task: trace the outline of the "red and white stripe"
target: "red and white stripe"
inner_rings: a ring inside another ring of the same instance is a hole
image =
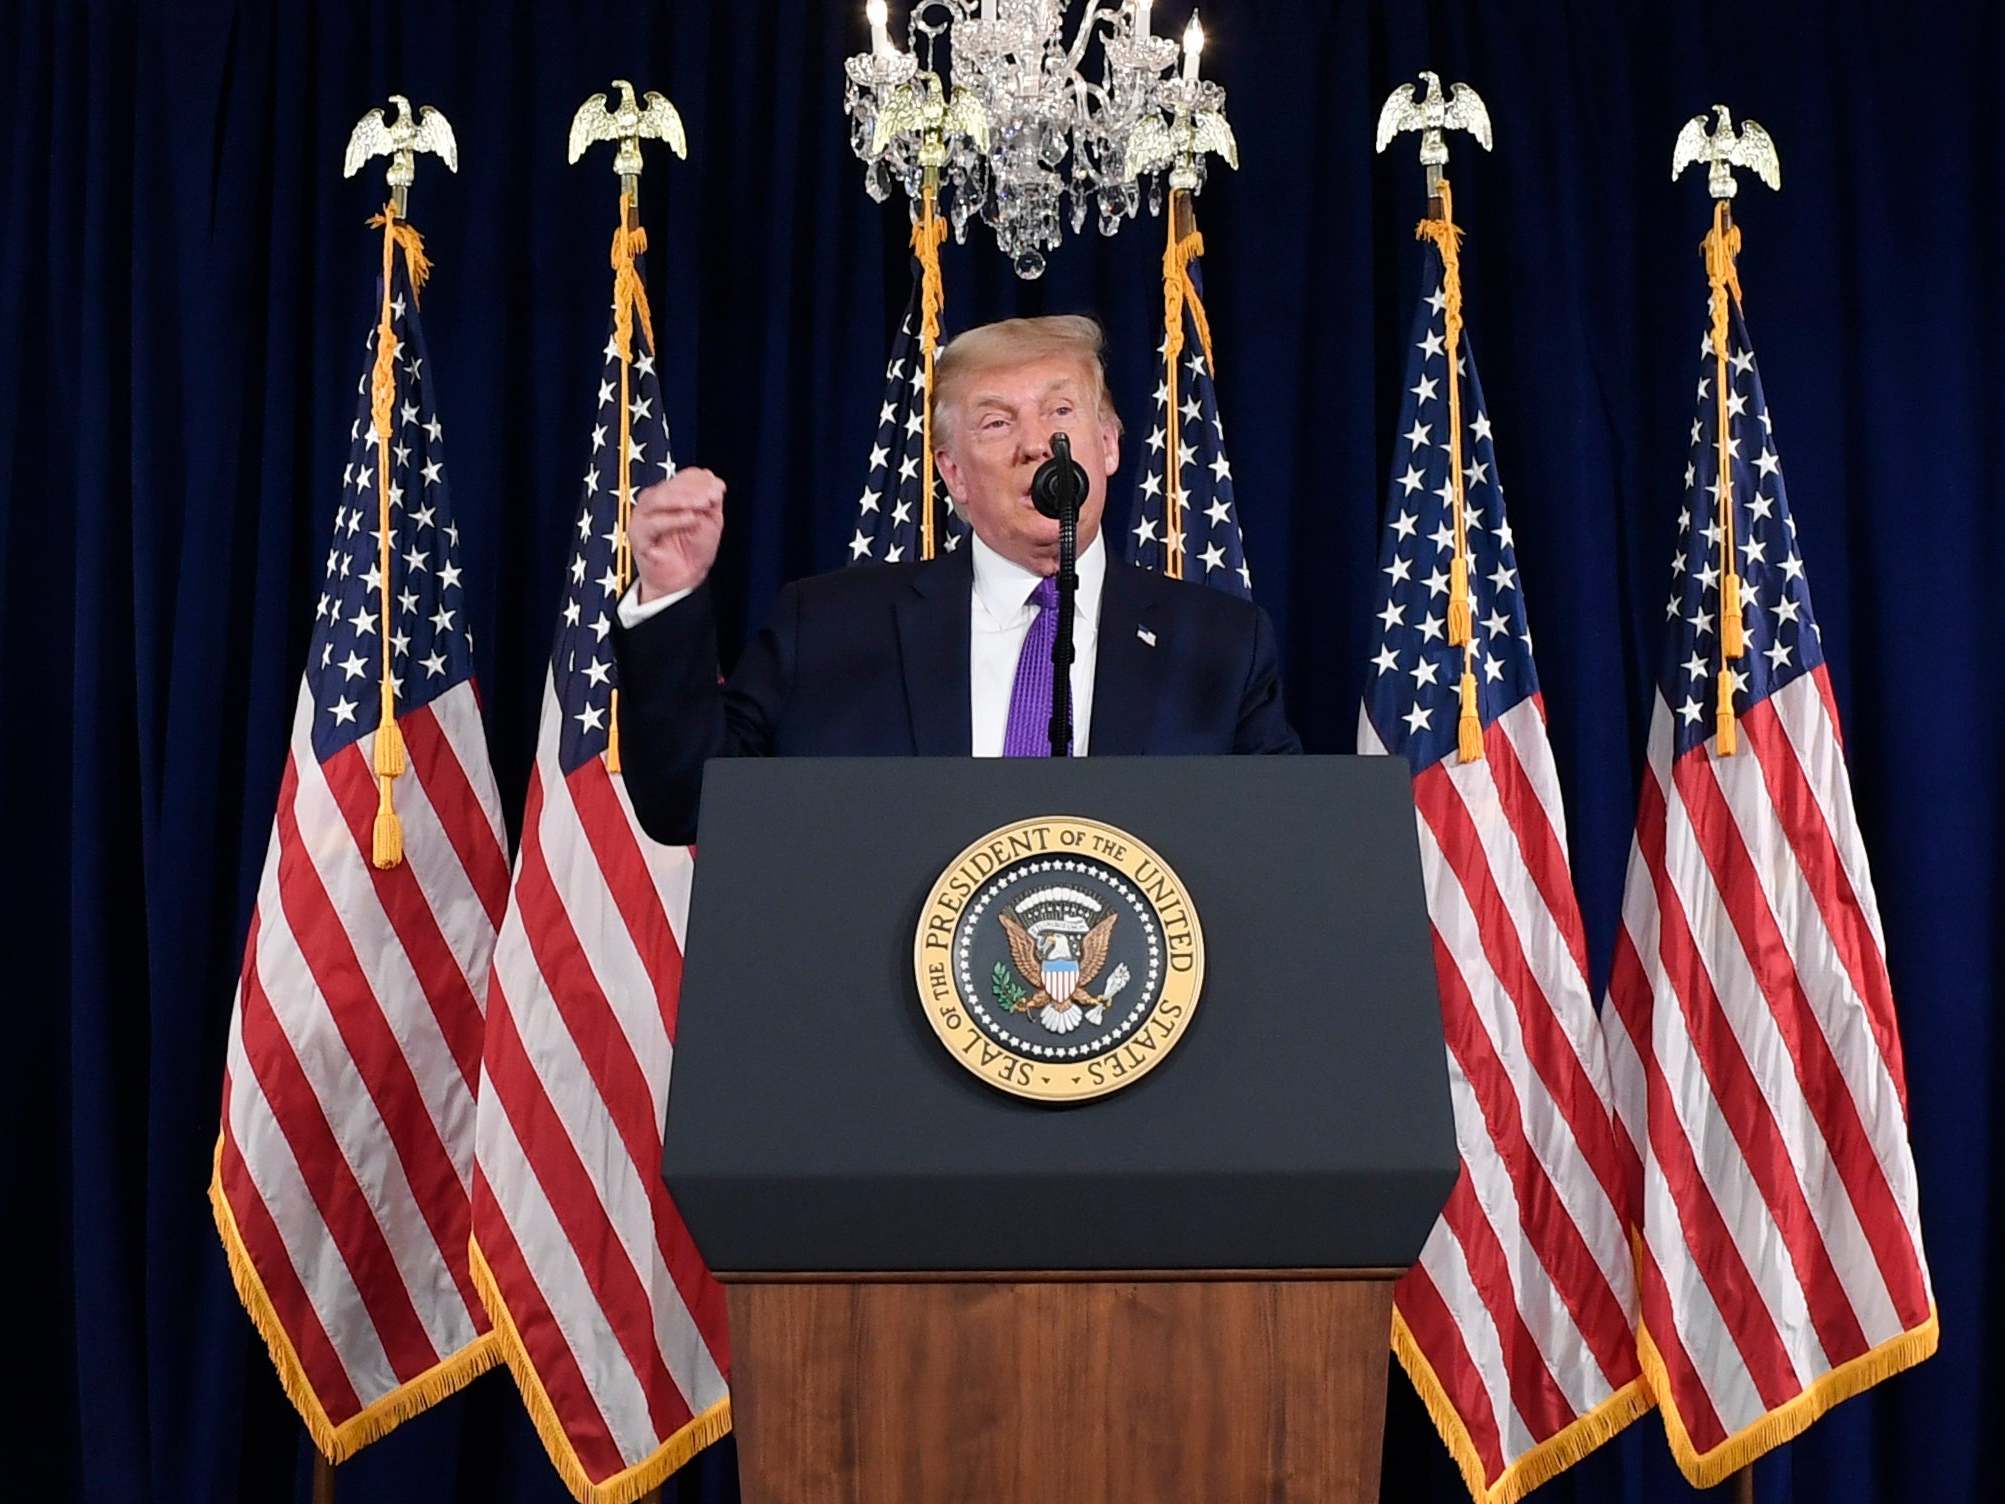
[[[507,891],[506,847],[474,687],[466,681],[399,719],[410,763],[393,790],[404,833],[404,862],[382,872],[370,860],[378,787],[370,765],[373,736],[345,746],[322,764],[311,746],[312,693],[303,684],[231,1021],[213,1201],[240,1292],[266,1339],[285,1385],[325,1454],[337,1461],[485,1368],[495,1356],[467,1262],[477,1083],[489,962]]]
[[[482,1282],[512,1367],[558,1469],[581,1500],[635,1498],[729,1427],[724,1295],[704,1265],[661,1180],[660,1167],[693,859],[689,849],[660,847],[640,831],[622,782],[595,756],[565,777],[558,766],[560,710],[549,688],[510,903],[496,950],[480,1099],[474,1225]]]
[[[1584,933],[1572,883],[1562,805],[1540,699],[1524,700],[1485,727],[1483,759],[1434,763],[1415,775],[1414,793],[1462,1172],[1417,1264],[1395,1289],[1395,1350],[1429,1406],[1475,1498],[1493,1504],[1516,1500],[1648,1408],[1632,1337],[1637,1295],[1627,1229],[1636,1158],[1611,1116],[1609,1077],[1587,977]],[[1360,716],[1360,751],[1386,751],[1366,716]]]
[[[1831,1405],[1934,1350],[1934,1305],[1920,1231],[1901,1057],[1876,899],[1854,812],[1827,670],[1820,665],[1754,705],[1738,721],[1746,746],[1727,759],[1701,743],[1673,761],[1672,709],[1658,697],[1604,1024],[1622,1122],[1642,1149],[1642,1346],[1678,1460],[1692,1482],[1705,1487],[1806,1426]]]

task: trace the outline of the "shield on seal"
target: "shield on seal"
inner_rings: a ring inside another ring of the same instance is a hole
[[[1054,1003],[1062,1005],[1070,998],[1078,983],[1079,962],[1069,955],[1053,955],[1043,960],[1041,966],[1041,981],[1044,989]]]

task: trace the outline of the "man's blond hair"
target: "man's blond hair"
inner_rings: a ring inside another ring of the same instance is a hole
[[[936,357],[933,392],[935,443],[942,443],[953,404],[982,372],[1057,355],[1070,355],[1092,370],[1097,414],[1119,430],[1121,425],[1106,382],[1104,362],[1105,338],[1099,322],[1086,315],[1054,315],[1008,319],[967,329],[943,346]]]

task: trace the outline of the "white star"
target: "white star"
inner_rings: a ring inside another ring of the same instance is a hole
[[[891,521],[896,525],[901,525],[911,520],[911,502],[902,498],[895,503]]]
[[[599,484],[599,478],[594,468],[588,468],[583,477],[582,482],[589,495],[596,495]]]
[[[400,418],[405,425],[416,423],[419,416],[419,408],[414,404],[407,402],[400,407]]]
[[[443,424],[435,415],[430,421],[423,425],[431,442],[436,443],[442,441]]]
[[[1424,478],[1419,470],[1409,463],[1405,474],[1397,478],[1399,483],[1403,488],[1403,495],[1410,495],[1421,488]]]
[[[329,708],[334,717],[335,725],[355,723],[355,712],[359,702],[352,702],[343,697],[334,702]]]
[[[345,680],[358,677],[364,672],[367,662],[351,649],[349,655],[338,665],[343,671]]]
[[[439,575],[441,589],[455,588],[459,585],[460,570],[458,566],[450,561],[442,566]]]
[[[1449,576],[1441,571],[1438,565],[1431,574],[1422,581],[1429,589],[1430,599],[1434,596],[1447,593],[1450,581]]]
[[[634,368],[640,375],[645,376],[654,374],[654,358],[651,352],[645,350],[635,359]]]
[[[1774,498],[1758,493],[1748,503],[1748,509],[1753,519],[1766,520],[1770,518],[1775,504]]]
[[[320,666],[324,669],[329,665],[331,658],[332,642],[324,642],[320,659]]]
[[[1441,287],[1437,285],[1425,300],[1436,315],[1440,314],[1446,307],[1447,299]]]
[[[412,518],[414,531],[432,526],[435,515],[435,509],[428,505],[413,511]]]
[[[1765,565],[1765,554],[1766,542],[1758,538],[1750,537],[1743,545],[1743,557],[1746,564]]]
[[[569,566],[573,583],[582,584],[585,577],[586,560],[581,552],[574,557]]]
[[[355,616],[348,620],[357,632],[374,633],[377,629],[376,617],[364,607],[358,607]]]
[[[1387,643],[1371,661],[1375,664],[1380,674],[1392,671],[1397,668],[1397,652]]]
[[[1693,680],[1702,679],[1708,671],[1708,665],[1705,659],[1695,651],[1692,655],[1682,666]]]
[[[1771,662],[1771,672],[1779,674],[1788,666],[1792,649],[1777,637],[1763,653]]]
[[[421,473],[425,484],[435,484],[439,481],[442,471],[442,464],[437,461],[431,461],[421,466]]]
[[[1455,541],[1454,531],[1445,518],[1430,537],[1440,550],[1445,552],[1453,549]]]
[[[1425,357],[1430,358],[1441,354],[1444,349],[1444,342],[1442,336],[1430,329],[1426,335],[1416,348],[1422,351]]]
[[[598,641],[602,641],[609,633],[612,625],[602,610],[589,626]]]
[[[896,411],[895,404],[888,402],[881,406],[879,422],[880,426],[888,426],[896,421]]]
[[[604,719],[604,710],[587,704],[585,708],[573,718],[579,722],[582,730],[589,732],[603,729]]]
[[[1465,474],[1468,485],[1473,486],[1482,483],[1487,480],[1487,462],[1473,461],[1465,467]]]
[[[1684,473],[1684,485],[1687,490],[1692,489],[1695,484],[1696,472],[1695,465],[1688,461]]]
[[[1729,363],[1737,374],[1745,374],[1752,368],[1753,360],[1750,352],[1743,350],[1733,354],[1729,358]]]
[[[1801,603],[1787,596],[1778,599],[1774,609],[1779,622],[1784,621],[1794,624],[1798,623],[1798,614],[1801,608]]]
[[[1780,567],[1782,571],[1792,582],[1801,578],[1803,569],[1801,558],[1793,554],[1781,562]]]
[[[1202,560],[1207,571],[1223,566],[1223,549],[1214,544],[1208,544],[1202,554]]]
[[[609,333],[608,342],[603,351],[605,359],[608,363],[618,359],[620,355],[620,350],[616,334]]]
[[[1668,599],[1665,611],[1665,616],[1667,620],[1674,618],[1678,615],[1681,602],[1680,594],[1674,592]]]
[[[871,540],[862,530],[858,529],[849,544],[852,552],[852,561],[869,555],[871,547]]]
[[[913,480],[916,476],[918,468],[918,460],[915,456],[907,455],[900,461],[898,473],[901,481]]]
[[[1388,631],[1403,625],[1404,608],[1389,601],[1384,609],[1378,614],[1378,618]]]
[[[1756,458],[1755,463],[1761,477],[1765,478],[1779,471],[1779,457],[1765,444],[1762,453]]]
[[[409,448],[400,443],[392,446],[392,451],[396,458],[397,467],[404,467],[408,462]]]
[[[1223,482],[1229,479],[1231,474],[1229,464],[1222,451],[1215,456],[1209,467],[1213,472],[1217,482]]]
[[[1206,508],[1206,513],[1214,527],[1226,523],[1230,514],[1230,505],[1221,497],[1215,496],[1211,505]]]
[[[1412,429],[1404,436],[1413,448],[1425,447],[1428,443],[1432,425],[1421,424],[1417,419]]]
[[[606,595],[611,596],[618,594],[620,590],[620,582],[617,574],[609,562],[607,570],[597,581]]]
[[[1695,698],[1689,696],[1678,706],[1678,712],[1687,725],[1699,723],[1703,716],[1703,708],[1699,701]]]
[[[1414,536],[1417,522],[1417,515],[1407,513],[1402,510],[1391,523],[1391,527],[1401,539],[1409,539]]]
[[[563,614],[565,625],[574,627],[579,624],[581,609],[579,603],[574,599],[567,601]]]
[[[585,670],[585,674],[594,686],[604,685],[610,680],[610,664],[603,662],[595,656]]]
[[[1710,590],[1716,585],[1720,571],[1708,561],[1696,572],[1696,576],[1704,589]]]
[[[592,433],[592,445],[594,454],[603,447],[606,441],[607,426],[603,424],[594,425]]]
[[[1417,660],[1413,668],[1408,671],[1415,681],[1416,691],[1422,686],[1430,686],[1435,684],[1439,668],[1438,664],[1426,658],[1423,653]]]
[[[1697,398],[1703,401],[1710,393],[1710,377],[1701,377],[1697,386]]]
[[[903,544],[892,544],[887,553],[886,562],[895,564],[902,561]]]
[[[878,489],[866,488],[863,492],[860,499],[860,507],[862,512],[869,513],[878,511],[882,493]]]
[[[1508,636],[1510,621],[1493,605],[1492,613],[1479,623],[1490,636]]]
[[[1156,533],[1156,522],[1154,518],[1144,517],[1133,530],[1139,546],[1160,541]]]
[[[369,489],[373,478],[373,469],[369,465],[358,466],[355,478],[355,485],[358,491],[365,491]]]
[[[1500,548],[1509,548],[1514,546],[1514,535],[1510,524],[1507,518],[1501,518],[1494,531]]]
[[[603,381],[599,384],[598,397],[598,406],[602,407],[613,401],[615,393],[613,385],[609,382]]]
[[[1204,366],[1201,354],[1194,348],[1187,363],[1187,365],[1193,377],[1202,376],[1204,372]]]
[[[407,635],[401,631],[393,634],[390,639],[393,650],[393,655],[400,657],[405,655],[408,651],[409,640]],[[393,679],[393,688],[400,690],[400,681]]]
[[[1712,629],[1712,614],[1701,609],[1696,610],[1692,619],[1692,623],[1696,635],[1704,635],[1710,633]]]
[[[1158,453],[1163,451],[1165,444],[1165,429],[1159,426],[1152,430],[1146,442],[1151,450]]]
[[[635,464],[645,463],[645,444],[635,439],[630,445],[630,463]]]
[[[630,418],[636,422],[651,417],[651,399],[637,396],[630,400]]]
[[[924,417],[922,413],[915,409],[908,416],[904,426],[907,435],[915,435],[922,432],[924,424]]]
[[[434,613],[430,619],[436,630],[442,632],[450,630],[453,623],[454,612],[442,605],[438,611]]]
[[[418,602],[418,596],[407,589],[399,593],[398,602],[400,610],[407,615],[415,613]]]
[[[445,670],[446,662],[444,656],[435,649],[432,654],[421,660],[421,664],[425,669],[428,677],[442,676]]]
[[[1406,723],[1410,733],[1417,733],[1423,730],[1430,729],[1431,709],[1423,708],[1416,703],[1403,718]]]
[[[1422,376],[1414,388],[1409,389],[1417,398],[1422,405],[1434,398],[1436,394],[1437,382],[1435,378]]]
[[[413,571],[424,571],[428,570],[427,561],[429,556],[427,552],[419,552],[414,547],[402,556],[408,568]]]
[[[1729,391],[1727,398],[1727,404],[1729,417],[1739,416],[1744,413],[1747,401],[1746,397],[1738,391]]]
[[[873,446],[869,454],[867,469],[873,472],[888,465],[889,450],[884,446]]]
[[[1486,654],[1483,660],[1485,683],[1494,682],[1502,678],[1504,667],[1502,660]]]
[[[1153,470],[1143,476],[1140,487],[1141,492],[1147,497],[1153,499],[1159,496],[1162,489],[1162,480]]]
[[[1492,436],[1491,424],[1486,413],[1479,412],[1471,425],[1473,433],[1478,440],[1489,441]]]
[[[1444,618],[1431,615],[1419,622],[1419,630],[1423,639],[1431,641],[1443,641]]]
[[[1412,561],[1402,556],[1395,556],[1391,564],[1382,571],[1390,575],[1395,585],[1410,579],[1411,575]]]

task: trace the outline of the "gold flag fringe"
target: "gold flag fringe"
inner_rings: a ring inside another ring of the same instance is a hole
[[[939,252],[946,233],[946,224],[937,214],[936,195],[930,176],[922,196],[922,213],[911,229],[911,249],[921,268],[921,327],[919,333],[923,381],[920,522],[920,559],[929,561],[937,555],[937,545],[934,444],[932,435],[934,368],[944,309],[944,286]]]
[[[315,1392],[286,1330],[273,1308],[239,1232],[221,1180],[222,1137],[218,1135],[208,1193],[213,1217],[236,1292],[268,1352],[283,1392],[298,1413],[316,1448],[333,1464],[339,1464],[404,1422],[453,1394],[501,1360],[502,1353],[494,1331],[486,1332],[455,1354],[336,1425]]]
[[[1463,1421],[1396,1307],[1392,1317],[1392,1348],[1456,1464],[1475,1504],[1512,1504],[1591,1453],[1652,1407],[1653,1398],[1646,1380],[1639,1377],[1615,1391],[1598,1406],[1513,1461],[1492,1484],[1485,1480],[1482,1462]]]
[[[731,1403],[728,1396],[694,1417],[641,1462],[596,1484],[586,1473],[537,1374],[491,1270],[475,1239],[469,1238],[469,1258],[472,1280],[492,1322],[498,1351],[512,1375],[538,1435],[556,1471],[579,1504],[634,1504],[693,1458],[700,1451],[727,1435],[732,1428]]]
[[[1795,1396],[1705,1453],[1698,1452],[1676,1407],[1665,1364],[1645,1325],[1640,1321],[1636,1332],[1639,1360],[1648,1382],[1658,1395],[1668,1443],[1683,1475],[1696,1488],[1710,1488],[1802,1432],[1833,1407],[1933,1355],[1939,1344],[1939,1315],[1933,1305],[1927,1320],[1828,1372]]]

